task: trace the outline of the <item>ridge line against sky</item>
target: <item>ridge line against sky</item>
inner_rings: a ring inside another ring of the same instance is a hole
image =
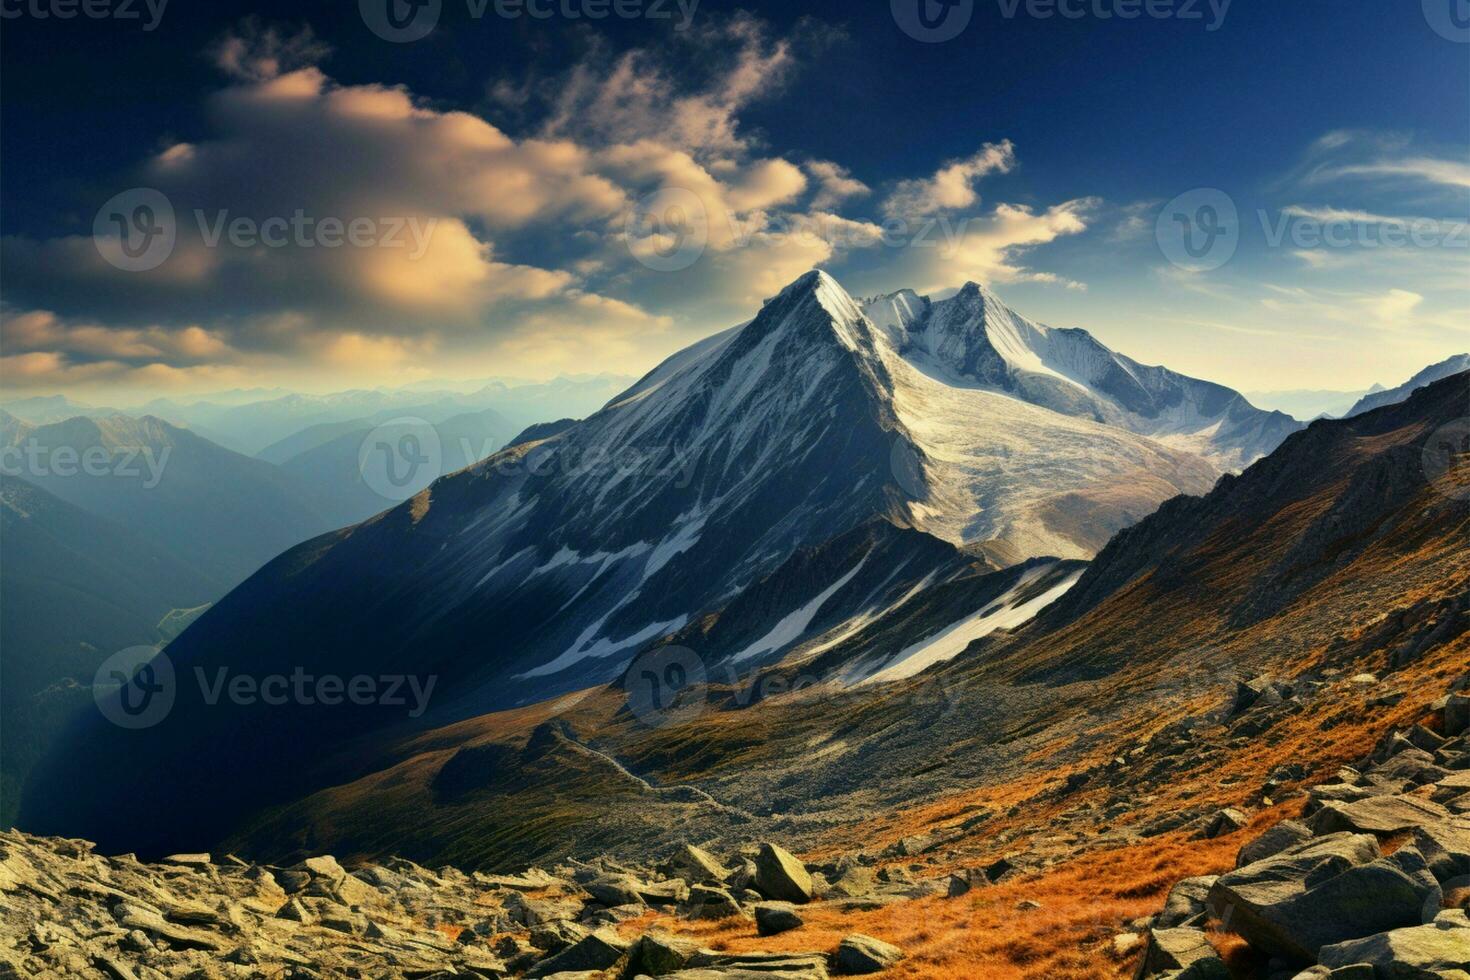
[[[1293,81],[1304,118],[1261,118],[1257,134],[1224,125],[1237,111],[1212,83],[1188,78],[1158,117],[1159,133],[1135,129],[1064,152],[1067,132],[1093,129],[1094,99],[1078,90],[1069,104],[1019,95],[1010,60],[978,57],[1010,45],[1081,76],[1115,68],[1096,98],[1158,80],[1130,62],[1143,38],[1179,46],[1181,58],[1222,64],[1261,47],[1277,16],[1236,6],[1218,32],[1155,24],[985,23],[974,38],[927,46],[835,16],[784,17],[707,2],[687,30],[656,35],[566,27],[567,43],[521,65],[475,64],[454,46],[502,26],[445,23],[417,49],[364,36],[360,23],[234,18],[222,3],[217,23],[163,22],[144,42],[155,49],[192,39],[197,67],[159,87],[171,112],[131,121],[115,152],[97,153],[60,177],[50,164],[18,167],[17,139],[48,137],[30,107],[39,84],[14,67],[7,77],[4,198],[25,202],[0,218],[0,258],[7,282],[0,312],[0,380],[9,395],[62,392],[104,402],[112,394],[187,394],[260,383],[325,390],[425,379],[509,375],[540,377],[594,369],[639,374],[676,349],[754,314],[761,301],[813,266],[827,269],[855,296],[910,288],[939,293],[973,279],[993,285],[1017,312],[1055,326],[1081,326],[1127,356],[1249,390],[1390,384],[1470,345],[1470,95],[1442,82],[1470,78],[1470,47],[1440,37],[1415,13],[1385,20],[1357,13],[1332,26],[1374,54],[1356,81],[1262,61],[1260,74]],[[165,263],[145,272],[114,268],[92,240],[94,217],[107,199],[142,186],[160,191],[176,215],[177,239]],[[1221,188],[1238,214],[1238,247],[1218,269],[1171,263],[1155,236],[1161,214],[1197,208],[1196,188]],[[314,226],[365,218],[398,228],[404,247],[214,241],[238,218],[287,224],[298,214]],[[848,104],[811,98],[862,64],[895,69],[896,98],[913,97],[909,85],[942,78],[948,125],[895,127],[896,108],[871,97],[872,78],[854,82]],[[1372,85],[1390,51],[1399,55],[1400,106],[1362,98],[1354,120],[1323,108],[1318,87]],[[410,56],[458,63],[459,98]],[[12,65],[23,33],[62,27],[12,21],[2,41]],[[1393,247],[1382,242],[1398,230],[1428,229],[1424,237]],[[684,265],[679,234],[701,245]],[[1200,131],[1202,110],[1222,121]]]

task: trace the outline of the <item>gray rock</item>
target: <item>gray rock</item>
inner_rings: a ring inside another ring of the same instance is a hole
[[[582,887],[595,901],[610,907],[628,905],[643,905],[643,899],[640,893],[640,883],[627,875],[605,875],[584,883]]]
[[[731,876],[731,870],[725,867],[710,853],[696,846],[685,844],[670,862],[673,868],[691,883],[723,883]]]
[[[1446,735],[1457,736],[1470,732],[1470,695],[1457,693],[1449,696],[1444,711]]]
[[[799,928],[805,923],[793,906],[783,903],[761,903],[756,906],[754,911],[758,934],[762,936],[773,936]]]
[[[697,885],[691,889],[683,914],[688,918],[695,919],[719,920],[745,914],[740,905],[726,889],[711,886]]]
[[[1378,980],[1437,980],[1454,975],[1452,971],[1470,972],[1470,922],[1464,925],[1443,917],[1432,924],[1394,930],[1365,938],[1324,947],[1320,954],[1320,964],[1333,968],[1346,967],[1357,964],[1371,964]]]
[[[536,925],[530,929],[530,941],[533,946],[548,953],[557,953],[583,940],[590,934],[590,930],[576,923],[564,921]]]
[[[337,882],[346,876],[346,872],[332,855],[324,855],[306,859],[297,867],[317,877],[324,877]]]
[[[1444,882],[1470,874],[1470,817],[1459,816],[1440,823],[1416,828],[1408,843],[1422,855],[1437,880]]]
[[[735,977],[768,980],[827,980],[828,957],[818,953],[723,953],[701,950],[689,957],[688,968],[698,970],[721,971],[709,975],[724,978]],[[684,973],[672,975],[684,978]]]
[[[1442,807],[1429,801],[1406,796],[1382,796],[1351,803],[1328,803],[1308,821],[1313,831],[1320,835],[1344,832],[1392,835],[1448,820],[1451,815]]]
[[[655,933],[649,933],[641,937],[630,952],[629,973],[633,975],[644,975],[660,977],[675,973],[683,969],[698,950],[694,943]]]
[[[1423,922],[1423,910],[1439,889],[1420,862],[1418,871],[1406,859],[1404,864],[1378,858],[1377,842],[1370,836],[1341,834],[1324,838],[1222,876],[1211,890],[1209,905],[1223,927],[1244,937],[1253,947],[1298,962],[1313,962],[1321,947]]]
[[[1243,935],[1255,948],[1299,962],[1312,962],[1321,947],[1420,923],[1427,903],[1438,905],[1438,884],[1425,883],[1422,874],[1406,869],[1393,860],[1378,860],[1363,864],[1350,864],[1353,859],[1340,850],[1334,854],[1324,854],[1315,863],[1271,858],[1222,876],[1210,892],[1210,906],[1227,930]]]
[[[1135,975],[1136,980],[1148,980],[1185,969],[1199,961],[1213,959],[1219,961],[1218,954],[1203,931],[1197,929],[1178,928],[1174,929],[1153,929],[1149,931],[1147,949]]]
[[[1156,920],[1155,926],[1160,929],[1174,929],[1185,926],[1196,926],[1206,918],[1208,894],[1219,876],[1206,876],[1181,880],[1171,889],[1163,911]]]
[[[813,898],[813,883],[806,869],[793,855],[776,845],[766,842],[761,847],[755,861],[756,866],[755,889],[770,899],[806,905]]]
[[[901,961],[905,955],[898,947],[861,934],[852,934],[842,940],[833,958],[834,967],[839,974],[858,975],[877,973]]]
[[[600,931],[591,934],[580,941],[538,964],[527,973],[528,977],[543,978],[558,972],[593,971],[605,970],[613,966],[629,951],[630,945],[611,931]]]
[[[1232,808],[1228,808],[1218,812],[1210,819],[1205,828],[1204,835],[1207,839],[1214,839],[1238,831],[1246,826],[1249,822],[1249,818],[1241,811]]]
[[[1266,859],[1311,839],[1314,835],[1306,825],[1296,821],[1288,820],[1277,824],[1255,840],[1243,846],[1237,856],[1236,867],[1240,868]]]

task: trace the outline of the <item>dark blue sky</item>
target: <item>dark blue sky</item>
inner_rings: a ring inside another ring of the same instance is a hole
[[[695,16],[707,19],[749,9],[786,33],[808,18],[839,28],[845,37],[813,45],[817,52],[794,81],[794,96],[757,103],[744,119],[776,145],[844,163],[875,178],[901,177],[972,151],[978,140],[1010,138],[1025,150],[1027,172],[1048,186],[1120,198],[1148,196],[1159,186],[1262,180],[1279,170],[1284,148],[1299,148],[1326,131],[1347,128],[1409,130],[1449,143],[1464,143],[1470,131],[1470,46],[1446,43],[1432,33],[1413,0],[1236,0],[1221,29],[1208,33],[1199,21],[1005,18],[998,0],[979,0],[970,27],[952,42],[921,45],[899,31],[884,0],[702,1]],[[448,0],[440,32],[418,44],[386,45],[365,28],[352,1],[172,0],[153,33],[112,21],[18,19],[0,23],[3,89],[4,228],[42,232],[76,205],[75,191],[156,149],[163,134],[187,140],[201,131],[201,94],[220,85],[218,74],[201,54],[211,40],[250,14],[281,23],[307,23],[335,50],[325,66],[339,82],[400,82],[421,96],[455,106],[483,106],[486,81],[568,62],[583,52],[594,33],[617,47],[657,45],[672,26],[648,21],[605,21],[595,28],[555,22],[470,20],[462,0]]]
[[[1007,142],[1015,159],[966,179],[976,193],[956,207],[927,206],[918,213],[981,222],[976,244],[941,263],[889,249],[820,250],[813,256],[856,292],[987,278],[1022,312],[1062,325],[1081,325],[1136,357],[1255,387],[1383,381],[1470,344],[1458,324],[1470,320],[1466,255],[1454,241],[1411,250],[1316,249],[1265,242],[1268,223],[1287,215],[1346,216],[1374,227],[1385,220],[1465,221],[1470,212],[1470,44],[1436,32],[1467,0],[1233,0],[1216,30],[1209,0],[1147,0],[1197,10],[1200,18],[1100,19],[1094,11],[1131,0],[1069,0],[1086,11],[1078,19],[1005,14],[1012,0],[975,0],[970,26],[945,43],[921,43],[901,30],[888,0],[700,1],[691,33],[678,35],[673,21],[470,18],[465,0],[447,0],[436,30],[417,43],[388,44],[367,29],[356,1],[170,0],[155,31],[136,21],[36,18],[30,8],[58,0],[5,0],[1,24],[0,225],[12,271],[2,310],[10,318],[29,312],[121,330],[200,325],[244,363],[283,342],[280,317],[317,324],[358,315],[317,305],[265,304],[222,272],[187,303],[169,279],[144,303],[143,277],[93,288],[85,275],[57,275],[68,236],[89,237],[100,203],[134,184],[146,163],[177,143],[224,148],[274,132],[254,119],[244,135],[220,96],[239,84],[208,51],[247,19],[287,35],[306,25],[331,54],[312,56],[329,92],[398,85],[425,111],[468,111],[519,143],[555,132],[595,158],[586,165],[631,200],[649,189],[650,169],[634,177],[610,149],[650,138],[647,131],[594,133],[598,119],[578,118],[549,129],[549,105],[579,66],[596,65],[603,83],[620,54],[641,49],[653,78],[717,100],[745,34],[720,32],[746,20],[759,24],[760,46],[788,45],[781,81],[731,100],[727,115],[739,138],[724,148],[668,139],[730,190],[774,159],[806,170],[808,196],[817,186],[813,161],[832,161],[867,189],[826,208],[868,224],[896,212],[895,191],[931,177],[936,188],[946,165]],[[757,267],[787,272],[805,263],[798,255],[777,263],[727,250],[688,277],[637,278],[587,244],[607,240],[615,214],[560,211],[501,225],[484,207],[444,207],[498,261],[553,277],[516,298],[550,295],[649,319],[639,341],[608,347],[608,360],[628,369],[743,315],[770,286]],[[1239,252],[1220,270],[1181,269],[1162,260],[1153,229],[1163,203],[1198,188],[1222,188],[1241,213]],[[281,193],[323,151],[307,131],[277,144],[250,144],[261,166],[198,174],[188,193]],[[357,339],[439,371],[450,351],[464,360],[464,328],[419,320],[421,338],[405,323],[373,324]],[[66,330],[29,328],[22,343],[72,369],[112,357],[105,344],[54,352]],[[525,322],[549,323],[562,313],[487,304],[473,318],[485,335],[502,339]],[[514,368],[533,374],[568,366],[542,350]],[[790,215],[820,211],[811,197],[779,199]],[[1391,353],[1362,353],[1392,329]],[[165,366],[203,372],[204,364],[164,359]],[[502,96],[516,89],[541,95],[524,103]],[[313,349],[296,327],[294,357]],[[741,288],[714,289],[716,271]],[[118,371],[148,366],[124,357]]]

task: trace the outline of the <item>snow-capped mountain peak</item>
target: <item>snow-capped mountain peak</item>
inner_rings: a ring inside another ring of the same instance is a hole
[[[936,301],[906,290],[869,300],[864,309],[906,360],[953,383],[998,391],[1066,415],[1088,418],[1149,437],[1206,458],[1220,470],[1238,470],[1271,450],[1301,425],[1287,415],[1257,411],[1233,390],[1157,367],[1145,366],[1106,347],[1085,330],[1053,328],[1013,312],[991,289],[970,281],[950,298]]]

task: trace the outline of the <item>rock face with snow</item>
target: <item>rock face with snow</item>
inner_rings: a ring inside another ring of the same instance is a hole
[[[726,654],[759,663],[847,615],[874,615],[976,561],[989,570],[1037,557],[1084,558],[1170,497],[1209,490],[1224,462],[1256,450],[1222,440],[1240,409],[1233,393],[1119,358],[1078,331],[1052,331],[1015,316],[977,286],[937,304],[904,294],[862,307],[828,276],[814,271],[787,287],[746,324],[709,338],[671,357],[599,413],[538,440],[513,446],[367,522],[308,542],[276,559],[206,614],[168,649],[186,679],[164,724],[139,732],[81,732],[78,752],[139,758],[213,760],[208,797],[219,814],[197,813],[201,837],[248,796],[255,803],[289,799],[307,777],[279,759],[395,724],[441,723],[615,680],[643,649],[705,620],[785,569],[801,588],[750,605],[759,614],[735,623]],[[333,712],[282,704],[262,727],[258,707],[209,701],[207,684],[223,675],[412,676],[433,690],[427,717],[409,717],[401,701],[341,705]],[[156,807],[169,801],[73,801],[60,794],[45,807],[47,828],[109,839],[109,828],[146,851]],[[934,622],[934,641],[912,651],[918,666],[947,658],[988,629],[1012,627],[1040,606],[1018,591],[977,622]],[[891,525],[867,541],[843,538],[874,523]],[[800,555],[825,548],[826,561],[803,568]],[[913,541],[896,546],[893,528]]]
[[[1236,391],[1159,367],[1146,366],[1106,347],[1084,330],[1050,328],[1012,312],[990,290],[971,282],[951,298],[937,302],[906,291],[869,300],[864,308],[909,362],[929,374],[1000,392],[1065,415],[1099,421],[1205,457],[1226,471],[1240,469],[1270,452],[1302,424],[1283,413],[1258,410]]]

